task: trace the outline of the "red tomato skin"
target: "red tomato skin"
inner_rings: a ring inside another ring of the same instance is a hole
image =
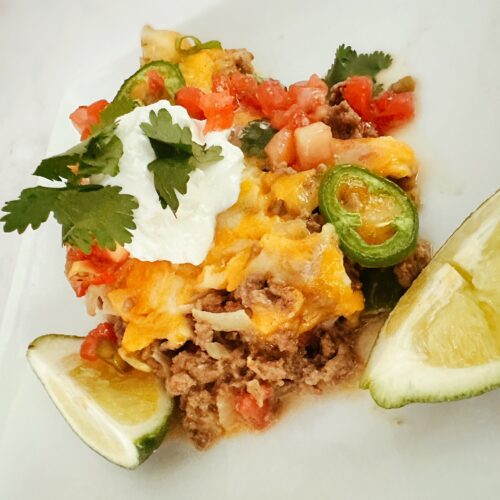
[[[86,254],[82,251],[78,249],[72,247],[68,247],[67,252],[67,259],[72,262],[80,260],[86,260],[89,258],[90,254]]]
[[[106,265],[109,264],[121,264],[126,261],[130,257],[130,253],[121,246],[117,246],[115,250],[103,249],[97,245],[93,245],[91,253],[88,259],[97,264],[101,263]]]
[[[290,101],[287,90],[285,88],[281,83],[276,80],[270,79],[271,80],[266,80],[259,85],[257,91],[257,98],[264,114],[268,117],[271,117],[273,111],[278,110],[285,110],[290,106]]]
[[[264,400],[263,405],[259,406],[254,396],[245,391],[237,393],[235,396],[235,411],[243,417],[247,424],[257,430],[262,430],[270,424],[272,419],[270,400],[271,389],[268,388],[267,395]]]
[[[176,97],[176,104],[183,106],[188,112],[191,118],[198,119],[205,119],[205,114],[200,106],[200,102],[201,98],[204,94],[200,89],[192,87],[183,87],[177,92]]]
[[[372,121],[374,117],[374,112],[372,102],[373,85],[372,81],[369,77],[361,76],[355,76],[348,79],[343,89],[343,95],[345,99],[354,111],[365,121]]]
[[[219,92],[219,93],[204,94],[200,99],[200,106],[206,117],[207,121],[205,127],[205,132],[230,128],[232,126],[234,118],[234,97],[226,93]]]
[[[113,344],[117,344],[117,338],[112,324],[105,322],[106,323],[101,323],[95,328],[89,332],[80,347],[80,355],[84,360],[93,361],[97,360],[97,350],[99,342],[106,339],[112,342]]]
[[[90,135],[92,126],[100,122],[100,114],[107,105],[109,104],[108,101],[101,99],[87,106],[79,106],[75,111],[70,114],[70,119],[75,127],[81,135],[81,140],[87,139]]]
[[[154,101],[160,100],[162,98],[165,88],[165,84],[164,79],[160,73],[155,70],[150,70],[147,74],[148,93],[149,93]]]
[[[230,92],[236,99],[237,103],[247,107],[250,107],[260,109],[260,104],[257,95],[258,88],[259,86],[257,80],[252,76],[243,74],[239,72],[235,72],[230,75]]]
[[[286,127],[292,130],[308,125],[310,121],[305,112],[300,107],[298,104],[294,104],[285,110],[277,110],[273,111],[270,118],[271,126],[279,130]]]
[[[218,93],[222,93],[224,92],[232,95],[233,91],[231,82],[229,76],[224,74],[218,74],[213,76],[212,81],[212,91]]]
[[[295,103],[306,113],[312,113],[317,107],[325,104],[328,90],[327,86],[317,75],[313,74],[307,81],[298,82],[290,86],[288,93],[291,102]]]
[[[80,250],[72,247],[68,247],[67,252],[67,265],[69,269],[73,263],[79,261],[88,261],[91,265],[92,273],[85,277],[70,281],[77,297],[85,296],[88,290],[91,285],[111,284],[116,281],[116,271],[130,256],[129,252],[121,247],[114,251],[99,248],[97,245],[94,245],[90,254],[86,254]]]
[[[415,115],[415,100],[413,92],[396,93],[391,91],[386,91],[378,96],[374,101],[374,105],[375,113],[374,122],[379,133],[386,134],[391,130],[407,123],[413,119]]]

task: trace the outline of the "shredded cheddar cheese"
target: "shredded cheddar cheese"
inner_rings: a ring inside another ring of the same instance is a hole
[[[189,316],[197,299],[211,290],[236,291],[249,277],[258,276],[280,283],[287,288],[286,304],[279,300],[251,304],[250,317],[254,334],[264,336],[288,332],[302,333],[310,330],[326,319],[342,316],[349,317],[361,311],[364,305],[362,293],[353,289],[344,267],[343,255],[338,246],[338,239],[332,224],[325,224],[320,233],[312,233],[307,229],[306,221],[318,204],[318,191],[322,173],[316,170],[293,173],[264,172],[248,161],[237,203],[218,216],[213,246],[201,266],[186,264],[174,265],[166,261],[152,262],[130,261],[125,267],[118,287],[109,293],[109,299],[113,307],[127,324],[122,345],[128,351],[141,350],[156,339],[165,339],[172,348],[179,347],[193,336],[192,322]],[[396,178],[416,175],[417,168],[413,152],[408,146],[389,137],[334,141],[336,163],[355,162],[381,175]],[[197,66],[199,58],[207,56],[202,52],[184,62]]]
[[[310,329],[325,319],[342,315],[349,316],[363,309],[362,293],[353,290],[343,265],[343,259],[333,227],[327,223],[321,233],[309,233],[304,218],[317,206],[318,175],[313,171],[290,174],[268,173],[249,167],[237,203],[218,217],[214,244],[203,264],[199,266],[186,264],[174,265],[166,261],[150,262],[131,260],[122,271],[123,276],[116,288],[109,293],[109,300],[114,308],[127,324],[122,344],[126,351],[140,350],[156,339],[164,339],[173,347],[180,346],[192,337],[192,325],[189,316],[196,300],[211,289],[234,291],[251,275],[260,275],[276,280],[290,288],[286,308],[278,301],[273,304],[255,304],[250,314],[256,335],[268,335],[286,331],[301,333]],[[286,209],[279,216],[273,213],[272,208],[279,199]]]

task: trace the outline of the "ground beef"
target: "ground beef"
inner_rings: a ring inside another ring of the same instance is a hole
[[[337,105],[344,101],[343,90],[345,86],[345,81],[342,81],[332,86],[329,91],[329,103],[332,107],[333,106]]]
[[[222,394],[230,398],[259,387],[265,387],[271,391],[269,421],[273,421],[283,396],[292,392],[317,392],[336,384],[350,377],[356,369],[358,361],[354,348],[355,332],[353,325],[342,320],[333,320],[298,338],[295,334],[277,336],[264,341],[260,338],[246,336],[237,332],[211,332],[212,339],[226,348],[228,355],[220,359],[214,359],[194,341],[188,343],[179,350],[163,352],[168,365],[166,384],[167,390],[173,395],[179,397],[182,425],[190,438],[198,449],[204,449],[224,434],[227,419],[227,404],[223,414],[219,414],[218,406]],[[284,289],[262,280],[253,280],[247,287],[246,293],[250,294],[262,288],[273,294]],[[232,419],[236,418],[241,426],[247,426],[248,422],[233,409]],[[195,322],[195,332],[206,330],[206,325],[199,326]],[[154,351],[154,347],[145,351],[149,356]]]
[[[194,331],[195,335],[193,340],[195,344],[202,348],[206,349],[207,344],[213,342],[213,335],[214,331],[209,324],[203,321],[196,321],[194,325]]]
[[[361,272],[359,265],[347,257],[344,257],[344,267],[348,276],[351,280],[351,286],[353,290],[362,290],[362,283],[360,278]]]
[[[412,200],[416,204],[417,208],[420,204],[420,192],[419,187],[417,183],[417,176],[415,175],[410,177],[405,177],[398,179],[390,179],[401,187]]]
[[[362,120],[360,116],[350,107],[347,101],[343,100],[338,104],[331,106],[323,121],[331,127],[333,137],[340,139],[347,139],[367,137],[377,137],[378,135],[375,127],[371,124]]]
[[[235,297],[235,295],[222,290],[214,290],[197,301],[195,305],[196,308],[204,311],[217,313],[224,312],[230,312],[242,309],[243,307],[241,301]]]
[[[418,242],[415,251],[399,264],[394,267],[394,272],[400,285],[404,288],[408,288],[430,261],[432,256],[432,251],[430,243],[424,240]]]
[[[318,233],[322,231],[322,228],[326,221],[325,220],[323,216],[319,213],[314,213],[307,219],[306,220],[306,226],[310,233]]]
[[[245,74],[250,74],[254,73],[253,63],[252,65],[253,56],[247,49],[226,49],[223,55],[217,62],[217,73],[222,74],[226,74],[238,71]]]
[[[269,279],[259,276],[252,276],[236,289],[234,293],[235,298],[240,301],[244,308],[251,309],[256,306],[271,306],[279,309],[284,312],[293,312],[297,299],[297,290],[293,287],[286,285],[275,279]]]
[[[187,374],[195,381],[197,385],[206,385],[214,382],[221,377],[223,373],[222,362],[212,358],[205,352],[200,349],[195,349],[192,351],[183,351],[174,356],[170,368],[172,378],[177,374]],[[174,394],[181,396],[182,392],[175,391],[170,386],[170,379],[167,383],[167,388]]]
[[[180,397],[180,408],[183,412],[182,425],[190,438],[200,450],[207,447],[223,434],[223,429],[219,422],[218,411],[215,395],[206,389],[196,389],[190,392],[190,397]]]
[[[344,98],[343,91],[345,84],[345,80],[332,86],[329,91],[329,106],[322,120],[331,127],[333,137],[340,139],[347,139],[367,137],[378,137],[377,129],[370,123],[363,121],[361,117],[355,112]]]
[[[287,210],[286,203],[284,200],[280,199],[276,199],[270,203],[268,210],[269,215],[272,215],[283,216],[287,214]]]
[[[250,74],[254,73],[254,68],[252,62],[254,57],[248,50],[244,49],[230,49],[226,51],[230,56],[238,71],[246,74]]]
[[[252,355],[247,358],[247,366],[257,377],[259,379],[263,381],[279,383],[287,378],[288,372],[285,365],[285,359],[282,357],[275,360],[260,356],[255,357]]]

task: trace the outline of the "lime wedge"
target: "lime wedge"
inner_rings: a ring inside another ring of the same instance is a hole
[[[118,372],[114,367],[103,361],[89,362],[81,359],[79,351],[83,338],[63,335],[46,335],[37,338],[29,346],[27,356],[32,367],[60,412],[79,437],[90,447],[105,458],[118,465],[128,468],[135,468],[148,458],[161,443],[167,431],[169,418],[173,408],[173,401],[166,393],[162,383],[152,373],[145,373],[134,369],[124,373]]]
[[[395,307],[381,331],[371,354],[360,386],[369,390],[376,403],[385,408],[396,408],[412,402],[438,402],[465,398],[477,395],[500,386],[500,190],[474,212],[456,231],[440,250]]]

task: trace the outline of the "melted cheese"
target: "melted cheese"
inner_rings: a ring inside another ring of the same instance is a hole
[[[383,177],[390,177],[396,179],[415,176],[418,171],[418,167],[413,150],[408,145],[389,136],[383,136],[375,138],[365,138],[344,140],[336,139],[332,139],[332,148],[334,152],[334,163],[338,165],[346,163],[350,163],[360,165]]]
[[[191,310],[191,302],[194,296],[193,289],[193,284],[197,271],[195,267],[185,264],[176,266],[166,261],[144,262],[132,258],[122,270],[123,277],[119,281],[119,287],[108,294],[109,301],[122,318],[128,323],[121,346],[128,351],[133,351],[141,349],[147,346],[156,339],[166,339],[174,347],[179,347],[192,336],[192,330],[186,315]]]
[[[348,317],[363,309],[363,298],[361,293],[352,289],[350,280],[344,269],[343,258],[333,226],[326,223],[321,233],[309,233],[304,218],[317,206],[318,175],[313,171],[290,174],[265,173],[255,168],[247,167],[237,203],[218,216],[214,242],[204,262],[198,266],[183,264],[175,265],[164,261],[154,262],[130,261],[124,270],[118,287],[108,294],[112,305],[128,324],[123,339],[123,347],[129,351],[142,349],[156,339],[166,339],[174,349],[192,337],[192,327],[186,316],[192,309],[195,301],[211,289],[233,291],[250,276],[261,276],[286,286],[286,300],[252,306],[251,317],[255,334],[268,335],[286,331],[299,334],[309,330],[324,320],[340,316]],[[271,208],[279,201],[287,211],[276,216]]]

